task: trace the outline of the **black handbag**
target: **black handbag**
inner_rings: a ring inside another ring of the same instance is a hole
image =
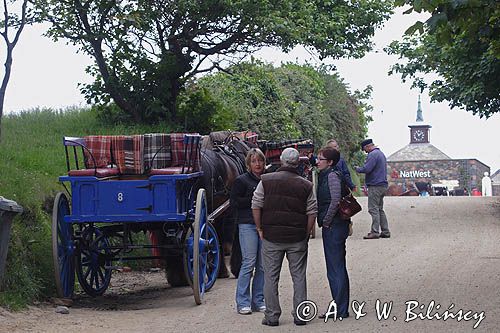
[[[340,199],[339,204],[339,208],[338,210],[341,218],[345,220],[349,219],[350,218],[361,211],[363,209],[362,208],[353,195],[351,190],[349,188],[349,194]]]

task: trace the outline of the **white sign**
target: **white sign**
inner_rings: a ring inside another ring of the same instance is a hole
[[[429,178],[431,177],[431,173],[430,170],[425,171],[421,170],[413,170],[411,171],[400,171],[399,173],[399,177],[404,178]]]

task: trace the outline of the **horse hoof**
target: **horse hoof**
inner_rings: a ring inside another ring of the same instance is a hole
[[[218,278],[229,278],[229,273],[227,269],[228,268],[224,266],[226,265],[222,266],[221,266],[219,270]]]
[[[232,244],[228,243],[224,243],[223,246],[224,256],[230,256],[231,254]]]

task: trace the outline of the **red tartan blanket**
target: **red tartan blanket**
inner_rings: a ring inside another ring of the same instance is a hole
[[[293,139],[291,140],[285,140],[277,142],[269,141],[263,141],[259,142],[259,146],[264,152],[267,160],[272,163],[275,162],[279,162],[280,155],[284,149],[290,147],[294,148],[298,150],[301,156],[306,156],[314,151],[314,146],[311,139]]]
[[[201,137],[196,133],[171,133],[170,136],[171,143],[172,163],[171,167],[194,167],[195,172],[196,171],[200,170],[200,155],[199,146]],[[191,134],[191,138],[195,140],[187,143],[184,142],[184,136]],[[189,165],[186,163],[189,162]]]
[[[128,136],[120,135],[112,137],[112,147],[113,157],[118,167],[121,174],[144,174],[144,135],[136,135]]]
[[[86,168],[104,168],[108,166],[111,162],[111,153],[110,149],[111,145],[111,136],[96,135],[94,136],[88,136],[84,137],[85,145],[87,149],[84,149],[84,161]]]

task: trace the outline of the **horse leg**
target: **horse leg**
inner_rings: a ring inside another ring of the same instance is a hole
[[[233,217],[232,217],[230,213],[229,215],[224,217],[223,222],[223,237],[222,241],[223,245],[224,253],[225,256],[229,256],[231,254],[231,250],[232,250],[235,231],[235,225]]]
[[[169,284],[173,287],[187,286],[188,283],[184,269],[184,265],[182,253],[173,253],[168,250],[164,248],[160,248],[160,255],[164,258],[165,262],[165,275]],[[162,230],[156,230],[151,232],[153,232],[159,245],[166,245],[166,236]]]
[[[225,263],[224,246],[224,217],[221,217],[216,220],[214,225],[219,239],[221,244],[221,248],[219,252],[219,260],[220,264],[219,269],[218,278],[228,278],[229,276],[229,272],[227,268]]]

